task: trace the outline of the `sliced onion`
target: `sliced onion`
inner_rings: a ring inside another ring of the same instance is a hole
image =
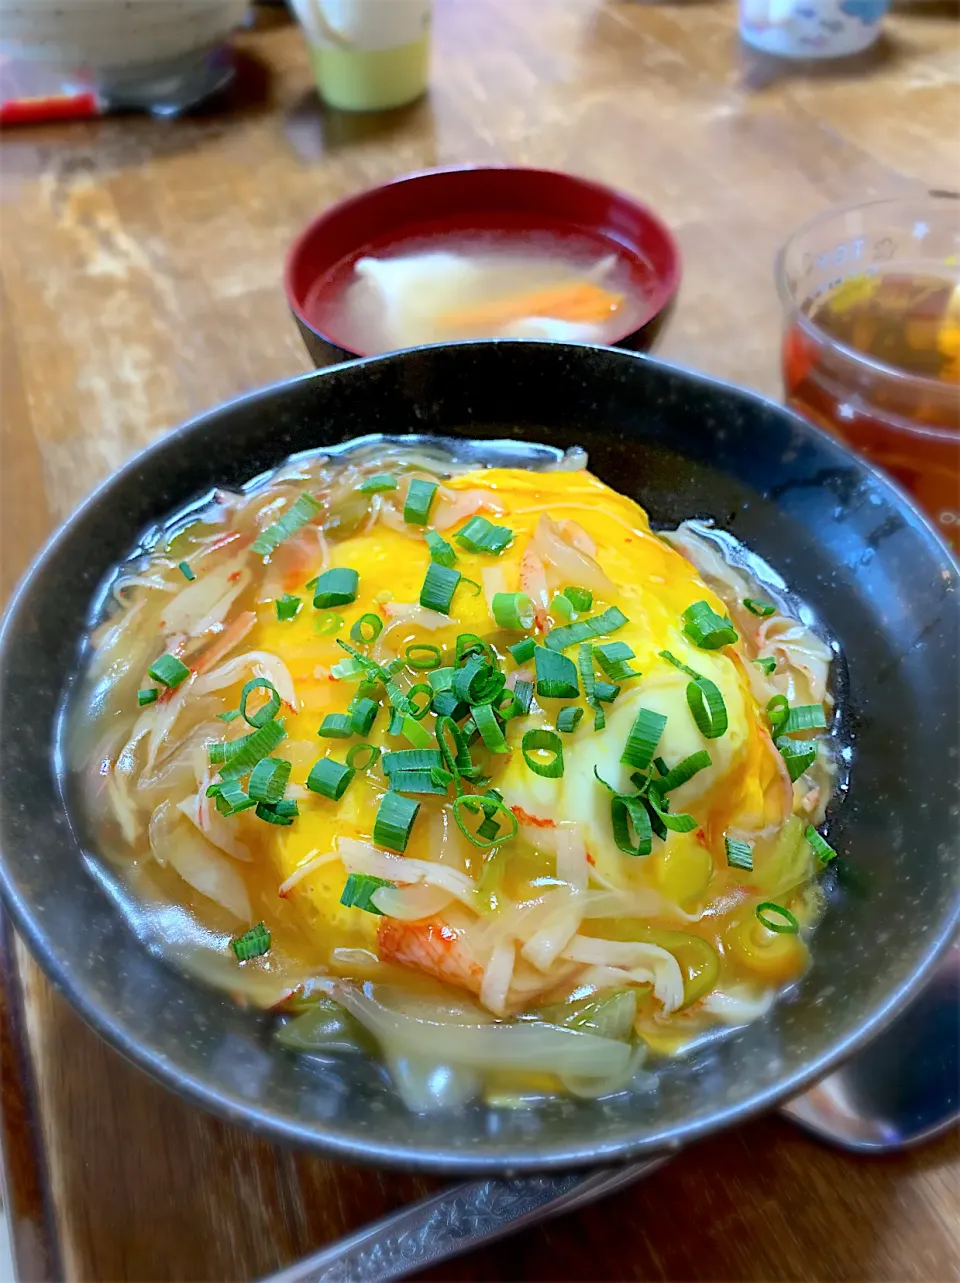
[[[573,904],[565,906],[551,914],[537,932],[528,939],[522,949],[523,957],[544,974],[548,973],[563,951],[568,948],[582,921],[582,905],[577,897]]]
[[[295,869],[277,888],[277,896],[284,897],[289,895],[296,885],[325,865],[329,865],[340,858],[335,851],[329,851],[310,857]]]
[[[489,1010],[500,1017],[505,1014],[507,998],[512,980],[516,959],[515,943],[511,940],[502,940],[493,950],[484,972],[479,995],[481,1003]]]
[[[493,599],[497,594],[509,592],[507,576],[504,568],[500,565],[484,566],[481,572],[482,585],[485,599],[489,610],[493,614]]]
[[[584,897],[583,915],[585,919],[628,917],[642,919],[656,917],[676,917],[684,921],[698,921],[703,914],[689,914],[653,889],[621,890],[613,887],[600,891],[588,891]],[[592,871],[591,876],[597,876]]]
[[[610,1095],[631,1087],[643,1065],[646,1055],[646,1046],[642,1042],[631,1048],[631,1054],[627,1064],[624,1068],[592,1078],[568,1075],[561,1075],[563,1088],[571,1094],[584,1099],[594,1099]]]
[[[439,1065],[422,1057],[399,1055],[386,1058],[394,1085],[406,1108],[415,1113],[425,1114],[452,1111],[460,1108],[479,1093],[483,1084],[480,1075],[462,1066]]]
[[[236,838],[233,825],[213,807],[204,804],[206,800],[201,793],[182,800],[176,807],[214,846],[235,859],[249,863],[253,858],[249,849]]]
[[[378,987],[368,985],[361,988],[345,984],[337,987],[336,998],[375,1036],[388,1055],[412,1054],[441,1064],[464,1065],[473,1069],[527,1070],[592,1077],[627,1069],[631,1049],[624,1043],[537,1022],[482,1025],[463,1024],[452,1027],[450,1023],[411,1017],[378,1001]]]
[[[418,626],[430,631],[435,631],[450,625],[450,619],[446,616],[423,607],[415,603],[404,603],[389,601],[383,604],[383,612],[393,620],[402,621],[414,626]]]
[[[589,867],[585,842],[579,824],[561,823],[555,831],[556,851],[556,873],[558,880],[565,883],[577,891],[583,892],[587,890],[589,878]]]
[[[368,843],[355,839],[340,837],[337,843],[339,854],[348,872],[366,873],[401,885],[423,882],[442,888],[474,911],[478,908],[475,882],[465,874],[456,869],[428,861],[388,854]]]
[[[190,886],[225,909],[240,921],[250,922],[251,909],[244,881],[231,863],[182,818],[174,805],[167,801],[158,807],[151,818],[149,829],[150,846],[160,865],[169,864]]]
[[[532,541],[527,544],[521,559],[519,581],[521,590],[529,596],[534,606],[536,628],[542,630],[546,627],[549,601],[549,587],[543,562]]]
[[[442,887],[424,884],[414,884],[403,886],[391,886],[379,888],[371,898],[374,905],[385,916],[403,921],[415,922],[434,917],[448,907],[454,898],[450,892]]]
[[[559,528],[562,538],[573,547],[588,557],[595,558],[597,553],[597,546],[595,541],[582,525],[572,520],[566,520],[559,523]]]
[[[595,965],[645,971],[654,986],[654,993],[666,1012],[676,1010],[683,1003],[683,977],[678,963],[672,954],[660,946],[639,942],[612,941],[577,935],[563,951],[563,956],[571,960]]]
[[[558,525],[544,512],[539,518],[533,538],[533,546],[546,565],[554,569],[558,578],[558,584],[573,584],[585,587],[607,600],[616,596],[616,588],[593,557],[587,555],[565,540]]]
[[[247,553],[206,570],[178,593],[176,597],[163,606],[161,628],[165,635],[183,633],[191,636],[200,634],[224,618],[229,605],[250,581],[250,572],[246,567],[247,557]],[[232,581],[234,575],[239,577]]]
[[[251,670],[256,677],[265,678],[272,682],[283,702],[295,709],[297,705],[295,687],[288,668],[278,656],[270,652],[256,650],[245,652],[227,663],[197,678],[194,683],[194,694],[201,694],[222,689],[237,683],[246,671]]]
[[[776,997],[776,990],[769,989],[758,995],[739,985],[727,991],[712,991],[702,998],[700,1004],[701,1009],[708,1012],[724,1024],[733,1025],[743,1025],[763,1017],[771,1009]]]
[[[439,531],[445,531],[474,514],[483,511],[501,516],[506,510],[503,504],[488,491],[474,489],[454,492],[441,490],[432,514],[432,525]]]

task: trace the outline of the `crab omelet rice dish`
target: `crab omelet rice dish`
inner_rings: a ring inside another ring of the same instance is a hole
[[[723,1030],[759,1018],[807,968],[822,897],[817,876],[835,854],[820,831],[835,777],[828,645],[727,556],[707,525],[653,534],[643,509],[590,474],[580,450],[542,470],[478,466],[458,460],[454,445],[405,445],[397,439],[294,459],[239,493],[220,491],[152,533],[114,576],[69,706],[66,751],[95,858],[123,885],[135,925],[174,962],[247,1003],[276,1010],[276,1054],[380,1055],[411,1109],[449,1108],[473,1098],[518,1105],[560,1094],[600,1096],[631,1089],[662,1061]]]

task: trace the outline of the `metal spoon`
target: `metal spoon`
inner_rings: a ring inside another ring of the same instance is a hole
[[[960,941],[950,949],[925,989],[888,1029],[839,1070],[779,1111],[785,1116],[825,1140],[848,1150],[877,1152],[900,1149],[934,1137],[960,1120]],[[262,1283],[386,1283],[600,1198],[648,1174],[668,1160],[659,1156],[621,1167],[502,1180],[480,1180],[460,1183],[434,1196],[408,1206],[272,1276]]]

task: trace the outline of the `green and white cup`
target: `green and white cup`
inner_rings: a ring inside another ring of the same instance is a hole
[[[291,0],[311,49],[319,95],[331,106],[345,111],[377,111],[402,106],[419,98],[427,89],[429,67],[431,0]]]

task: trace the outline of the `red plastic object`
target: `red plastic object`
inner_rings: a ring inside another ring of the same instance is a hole
[[[380,253],[398,241],[452,231],[576,232],[596,239],[599,253],[614,251],[631,265],[631,280],[648,305],[638,326],[614,340],[615,345],[644,350],[652,345],[678,288],[681,270],[679,249],[669,230],[653,213],[628,196],[600,184],[565,173],[538,169],[465,167],[410,174],[342,201],[314,219],[294,242],[285,265],[285,288],[288,301],[310,354],[317,365],[369,354],[344,347],[334,331],[336,303],[350,280],[354,262],[363,255]]]

